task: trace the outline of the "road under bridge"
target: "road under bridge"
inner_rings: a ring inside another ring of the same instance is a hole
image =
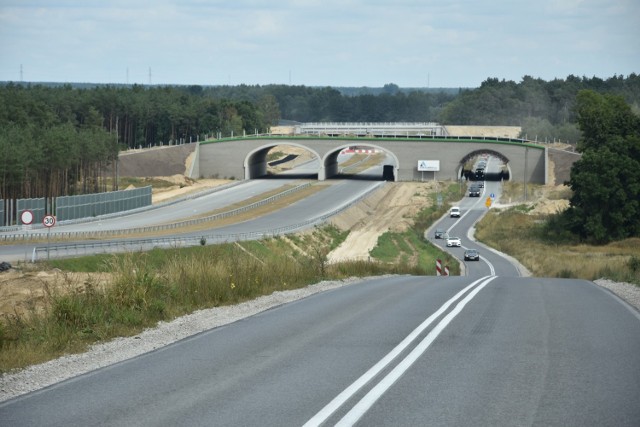
[[[253,179],[266,176],[268,165],[267,156],[270,150],[277,146],[286,145],[305,149],[319,161],[317,176],[320,181],[339,175],[338,156],[342,151],[351,147],[368,148],[387,153],[389,161],[388,169],[393,169],[393,181],[422,181],[431,179],[444,180],[458,180],[462,175],[464,163],[475,155],[488,154],[501,159],[506,166],[508,179],[515,181],[545,184],[547,180],[548,157],[546,147],[520,140],[501,138],[448,137],[444,138],[345,138],[283,137],[243,137],[243,138],[208,141],[199,144],[192,177],[216,177],[230,179]],[[429,167],[424,171],[426,163]],[[435,164],[438,170],[433,170]]]

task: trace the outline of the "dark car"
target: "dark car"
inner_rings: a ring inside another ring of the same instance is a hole
[[[436,229],[434,235],[435,239],[443,239],[446,233],[445,230],[441,229]]]
[[[476,249],[469,249],[464,251],[464,260],[467,261],[479,261],[480,258],[479,253]]]
[[[469,196],[472,197],[480,197],[481,193],[481,189],[477,186],[473,186],[469,188]]]

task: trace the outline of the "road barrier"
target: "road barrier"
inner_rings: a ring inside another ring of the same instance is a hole
[[[305,183],[249,205],[229,211],[195,219],[166,224],[126,229],[118,229],[93,231],[75,232],[59,232],[51,233],[51,237],[61,239],[86,238],[99,238],[113,236],[132,234],[155,232],[167,230],[172,230],[183,227],[190,226],[233,216],[256,208],[275,201],[283,197],[308,187],[312,184]],[[19,241],[38,240],[49,238],[48,232],[38,232],[36,233],[27,233],[8,235],[0,235],[0,240],[5,241]]]
[[[326,222],[330,218],[359,202],[386,183],[380,181],[379,183],[349,202],[323,215],[298,223],[278,228],[255,232],[228,234],[199,234],[193,233],[188,235],[163,238],[134,239],[88,242],[59,245],[38,246],[33,249],[31,261],[35,262],[41,259],[48,259],[53,252],[56,257],[69,257],[86,255],[98,252],[107,253],[146,251],[155,248],[178,248],[202,245],[203,238],[206,244],[217,244],[276,237],[282,235],[297,232],[310,227],[319,225]],[[301,186],[311,185],[308,183]]]

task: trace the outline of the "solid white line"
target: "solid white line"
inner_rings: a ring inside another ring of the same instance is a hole
[[[448,313],[410,353],[407,357],[400,362],[394,369],[373,388],[335,425],[338,426],[351,426],[355,424],[385,392],[395,383],[428,348],[444,329],[462,310],[467,303],[481,290],[490,282],[498,276],[494,276],[487,279],[462,300],[452,311]]]
[[[415,329],[401,342],[396,347],[358,379],[337,396],[307,422],[305,423],[303,427],[319,426],[324,422],[348,400],[381,371],[388,365],[432,323],[454,303],[459,299],[470,289],[486,278],[486,276],[475,281],[466,287],[449,300]],[[486,280],[493,280],[491,278]]]

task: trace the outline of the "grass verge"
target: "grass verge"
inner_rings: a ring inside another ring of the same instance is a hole
[[[620,282],[626,282],[640,285],[640,238],[632,238],[602,246],[550,242],[545,232],[545,227],[550,215],[530,214],[530,206],[518,205],[504,210],[492,208],[476,227],[476,238],[482,242],[514,257],[529,269],[535,277],[579,278],[589,280],[604,278]]]
[[[332,264],[327,264],[327,254],[349,234],[328,225],[300,235],[226,244],[113,255],[98,255],[72,259],[51,260],[48,267],[69,271],[110,272],[113,278],[109,286],[100,286],[90,281],[64,289],[47,289],[46,306],[42,312],[33,311],[25,316],[6,316],[0,323],[0,374],[46,361],[67,354],[85,351],[91,344],[117,337],[134,335],[160,321],[167,321],[199,309],[235,304],[277,291],[300,288],[325,279],[337,280],[352,277],[391,274],[423,274],[424,270],[415,265],[407,263],[396,264],[373,261],[357,261]]]

